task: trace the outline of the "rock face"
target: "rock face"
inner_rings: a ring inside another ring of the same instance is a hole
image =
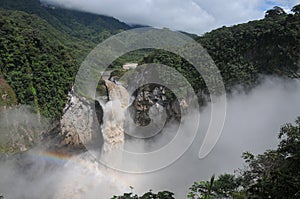
[[[56,148],[84,148],[85,145],[95,141],[102,142],[102,152],[108,152],[123,146],[125,137],[125,131],[138,130],[140,126],[148,126],[150,128],[163,127],[168,119],[173,118],[180,120],[181,114],[180,103],[176,100],[170,101],[167,97],[165,88],[161,86],[149,84],[140,88],[134,94],[134,99],[131,105],[129,106],[130,97],[126,89],[120,83],[105,80],[105,86],[107,90],[107,101],[99,103],[100,99],[105,99],[99,96],[99,101],[91,100],[78,95],[72,90],[69,95],[69,99],[60,122],[55,125],[52,129],[43,136],[46,140],[48,138],[55,139]],[[125,127],[125,122],[128,122],[127,118],[131,118],[129,128]]]
[[[149,113],[150,109],[156,109],[154,108],[162,109],[166,112],[167,116],[167,120],[176,119],[178,122],[181,118],[181,104],[187,104],[184,102],[178,101],[176,97],[172,95],[170,90],[163,86],[159,85],[160,83],[164,81],[159,78],[161,78],[158,71],[156,67],[148,66],[142,66],[137,68],[137,70],[130,75],[130,78],[126,79],[129,90],[134,91],[133,96],[135,99],[130,107],[130,111],[135,123],[141,126],[147,126],[151,121]],[[140,87],[135,91],[137,85]]]
[[[61,134],[65,138],[62,144],[69,145],[78,146],[86,143],[92,140],[93,128],[93,123],[95,122],[94,113],[92,109],[92,104],[87,100],[81,97],[76,96],[74,93],[69,95],[70,101],[65,109],[64,115],[61,120],[61,130],[62,130]]]
[[[165,94],[165,90],[163,87],[153,86],[148,85],[139,89],[136,94],[136,97],[132,105],[132,111],[135,123],[139,126],[144,126],[148,125],[151,121],[150,115],[149,112],[151,107],[164,108],[167,104],[167,98]]]
[[[116,148],[122,147],[124,142],[124,114],[128,104],[129,97],[128,93],[124,87],[113,82],[106,80],[105,85],[107,89],[107,98],[109,101],[102,102],[101,106],[99,101],[91,100],[76,94],[73,90],[69,93],[68,102],[63,112],[64,112],[60,122],[55,125],[52,129],[43,136],[47,142],[52,141],[56,146],[50,148],[55,149],[82,149],[86,144],[90,144],[96,141],[98,146],[101,145],[104,152],[111,151]]]

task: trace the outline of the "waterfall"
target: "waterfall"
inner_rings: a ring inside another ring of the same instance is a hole
[[[124,129],[125,113],[129,100],[129,95],[126,89],[121,85],[115,83],[105,79],[105,83],[108,90],[108,95],[109,101],[105,104],[103,108],[104,112],[103,118],[102,135],[103,133],[104,144],[102,149],[103,153],[110,152],[116,149],[122,149],[124,142]]]

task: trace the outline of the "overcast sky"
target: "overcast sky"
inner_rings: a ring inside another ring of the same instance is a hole
[[[295,5],[300,3],[300,0],[41,0],[61,5],[68,8],[77,9],[100,14],[112,16],[127,23],[142,24],[158,27],[166,27],[175,30],[180,30],[192,33],[202,34],[216,28],[226,25],[226,26],[245,22],[250,20],[263,18],[265,11],[276,5],[288,10]]]

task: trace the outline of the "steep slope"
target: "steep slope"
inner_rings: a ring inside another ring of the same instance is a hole
[[[80,63],[93,44],[84,43],[58,31],[46,22],[37,16],[18,11],[10,11],[0,10],[0,71],[3,75],[5,79],[17,94],[18,101],[22,104],[32,104],[45,115],[51,117],[58,117],[65,103],[67,94],[71,86]]]
[[[0,0],[0,7],[4,9],[15,10],[23,11],[30,14],[34,14],[40,17],[45,20],[55,28],[63,32],[80,39],[83,39],[95,42],[99,42],[106,38],[123,30],[127,30],[131,27],[115,18],[104,16],[64,9],[56,7],[42,3],[38,0]]]
[[[59,118],[66,101],[67,94],[73,82],[78,68],[81,62],[90,50],[96,45],[95,41],[99,41],[110,35],[131,27],[113,18],[67,10],[41,4],[38,0],[0,0],[0,7],[12,10],[0,10],[0,56],[0,72],[15,91],[19,102],[23,104],[33,104],[37,110],[48,117]],[[268,74],[289,77],[297,77],[300,57],[300,19],[299,14],[288,14],[283,13],[273,16],[269,16],[264,19],[230,27],[224,27],[208,33],[201,37],[196,38],[207,50],[221,71],[228,92],[236,85],[244,85],[247,89],[255,86],[259,80],[260,75]],[[184,60],[166,52],[154,51],[141,62],[148,63],[154,62],[172,66],[184,75],[190,82],[198,94],[205,92],[205,84],[200,75]],[[139,61],[142,56],[151,52],[149,51],[139,51],[117,60],[112,67],[119,67],[130,58]]]
[[[227,83],[227,87],[230,87],[236,84],[243,84],[250,85],[255,82],[260,74],[296,77],[300,66],[300,39],[299,35],[300,29],[300,14],[287,14],[283,13],[271,17],[266,15],[265,19],[254,21],[244,24],[236,25],[232,27],[223,27],[206,34],[204,36],[197,39],[207,50],[214,60],[221,71],[225,82]]]
[[[263,19],[229,27],[223,27],[196,38],[196,39],[208,52],[220,70],[222,76],[228,92],[237,85],[242,85],[245,89],[250,89],[258,83],[262,75],[272,75],[284,77],[299,77],[300,59],[300,14],[288,14],[283,13],[273,16],[267,16]],[[180,72],[189,80],[196,91],[205,90],[205,84],[198,73],[190,64],[181,58],[170,53],[162,51],[155,51],[143,60],[144,63],[160,63],[174,67]]]
[[[93,47],[99,42],[110,36],[131,27],[111,17],[97,15],[58,8],[48,5],[43,4],[38,0],[0,0],[0,71],[16,93],[19,103],[33,105],[37,111],[48,117],[55,118],[60,117],[63,108],[66,102],[68,92],[72,85],[77,71],[82,61]]]

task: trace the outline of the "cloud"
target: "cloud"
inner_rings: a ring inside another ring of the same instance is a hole
[[[209,31],[212,28],[216,28],[225,25],[231,25],[246,22],[248,21],[262,18],[264,15],[263,11],[260,8],[262,4],[262,0],[252,0],[254,1],[241,0],[235,1],[237,0],[229,0],[224,3],[224,1],[216,0],[195,0],[199,6],[206,10],[214,19],[214,23],[209,27]]]
[[[288,8],[292,8],[294,6],[300,3],[300,1],[298,0],[266,0],[266,4],[267,4],[271,6],[271,5],[275,5]]]
[[[33,199],[48,198],[63,199],[67,198],[80,199],[84,198],[95,199],[105,199],[109,198],[115,194],[121,194],[129,191],[129,186],[126,184],[132,184],[129,179],[124,180],[121,175],[100,165],[91,158],[89,153],[85,153],[69,159],[63,159],[53,153],[53,154],[46,153],[36,149],[35,149],[16,157],[12,157],[4,162],[0,162],[0,197],[3,193],[4,198],[16,198]]]
[[[297,3],[299,3],[299,0],[293,0],[289,1],[283,0],[265,1],[257,0],[229,0],[225,2],[222,0],[137,0],[56,0],[40,0],[42,1],[72,9],[80,10],[105,15],[112,16],[127,23],[148,25],[156,27],[166,27],[175,30],[181,30],[192,33],[202,34],[218,27],[225,25],[227,26],[245,22],[256,19],[263,18],[265,10],[271,8],[275,5],[282,5],[290,8]]]
[[[198,153],[203,139],[203,133],[207,127],[210,116],[210,108],[205,109],[201,114],[201,120],[199,132],[193,144],[187,152],[177,161],[172,165],[160,171],[143,176],[143,183],[139,183],[142,187],[141,193],[147,191],[147,189],[160,190],[164,189],[174,191],[177,198],[185,198],[187,194],[188,188],[192,185],[194,181],[207,180],[214,174],[218,175],[226,172],[233,173],[238,169],[243,167],[242,152],[249,151],[256,154],[262,153],[267,149],[273,149],[277,148],[278,141],[277,137],[281,126],[288,122],[293,122],[300,114],[299,104],[300,94],[300,80],[285,80],[273,78],[267,78],[262,84],[247,94],[243,93],[235,94],[228,98],[228,109],[227,111],[225,125],[220,138],[211,153],[203,159],[198,159]]]

